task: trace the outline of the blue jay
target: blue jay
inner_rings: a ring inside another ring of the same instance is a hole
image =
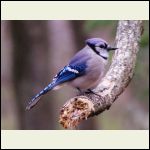
[[[64,84],[68,84],[75,88],[76,88],[80,91],[85,91],[92,92],[92,88],[93,90],[99,83],[104,73],[105,67],[106,66],[109,55],[109,51],[111,50],[115,50],[118,48],[113,48],[108,45],[107,42],[100,38],[92,38],[87,40],[86,41],[86,46],[81,50],[70,60],[69,64],[64,67],[53,79],[51,83],[47,86],[40,92],[34,97],[31,100],[26,108],[28,110],[35,106],[40,99],[42,95],[46,94],[48,91],[58,89]]]

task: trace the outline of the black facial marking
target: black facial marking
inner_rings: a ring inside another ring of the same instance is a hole
[[[105,46],[105,50],[107,48],[107,44],[105,43],[104,42]]]
[[[107,57],[102,56],[99,51],[96,50],[96,47],[98,47],[102,49],[106,49],[106,51],[108,46],[107,43],[104,42],[99,40],[100,41],[88,40],[87,39],[86,43],[96,54],[100,56],[104,59],[107,60]]]
[[[102,44],[98,47],[102,48],[105,48],[105,45]]]
[[[100,54],[95,48],[93,49],[96,54],[100,55]]]

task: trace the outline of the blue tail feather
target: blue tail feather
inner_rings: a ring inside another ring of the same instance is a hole
[[[42,95],[46,94],[48,91],[52,90],[55,86],[55,84],[53,83],[51,83],[47,86],[40,92],[35,96],[33,97],[29,103],[26,108],[26,110],[29,110],[36,105],[39,101]]]
[[[72,80],[80,76],[85,74],[85,70],[86,66],[85,64],[80,64],[80,66],[69,65],[64,67],[54,78],[52,82],[39,93],[34,97],[31,100],[26,108],[28,110],[35,106],[39,101],[42,95],[46,94],[47,92],[51,90],[58,85],[60,85],[64,83]]]

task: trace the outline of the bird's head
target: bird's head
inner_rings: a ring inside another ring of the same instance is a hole
[[[92,39],[88,39],[87,38],[86,43],[95,53],[99,55],[105,59],[107,59],[109,55],[109,53],[108,52],[112,50],[116,50],[118,48],[114,48],[108,45],[108,43],[104,40],[100,38],[90,38]]]

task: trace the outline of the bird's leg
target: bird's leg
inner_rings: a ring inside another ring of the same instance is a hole
[[[78,95],[83,95],[84,94],[82,90],[81,89],[77,87],[76,89],[80,92],[79,93]]]
[[[84,93],[88,94],[92,93],[90,94],[96,94],[94,95],[101,96],[97,94],[90,89],[86,89],[88,90]]]
[[[82,92],[80,88],[77,87],[77,90],[81,93]]]

